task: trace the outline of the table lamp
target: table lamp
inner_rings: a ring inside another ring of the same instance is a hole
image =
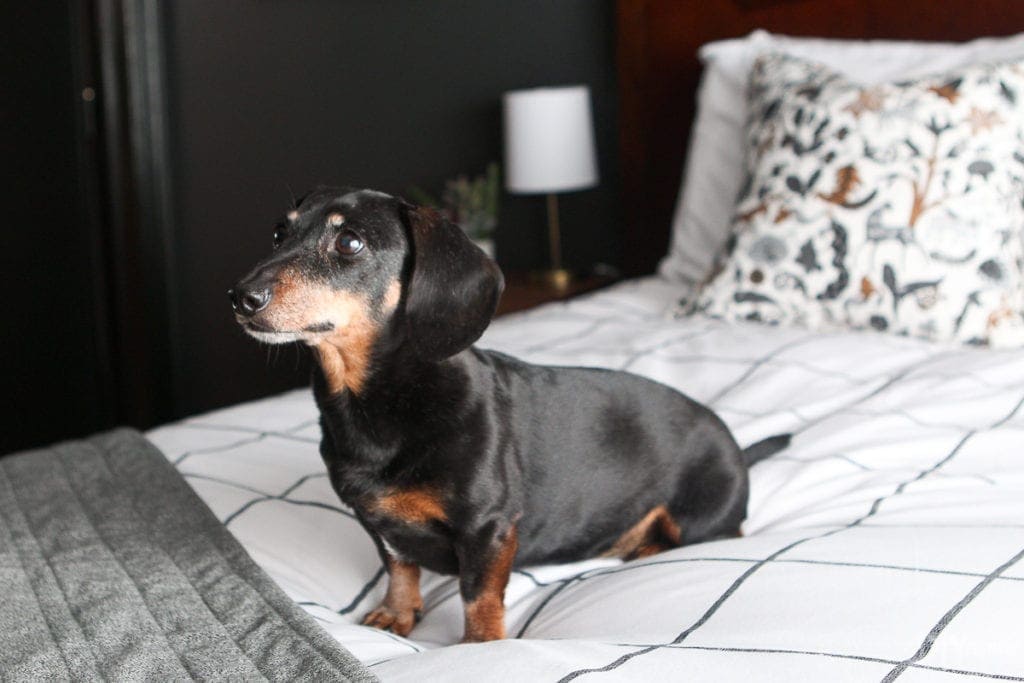
[[[550,269],[540,274],[554,287],[565,290],[572,277],[562,264],[557,193],[586,189],[598,184],[598,175],[589,89],[585,86],[569,86],[530,89],[507,92],[504,99],[505,188],[512,194],[547,194],[547,204]]]

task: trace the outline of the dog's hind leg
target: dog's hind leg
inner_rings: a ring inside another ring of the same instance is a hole
[[[602,555],[610,557],[620,557],[627,561],[650,556],[681,545],[682,533],[679,523],[673,518],[665,505],[660,505],[651,509],[641,520],[619,537],[609,550]]]

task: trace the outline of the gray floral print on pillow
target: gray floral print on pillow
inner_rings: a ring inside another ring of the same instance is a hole
[[[981,64],[948,75],[915,81],[862,87],[823,66],[786,54],[769,54],[755,62],[749,86],[747,178],[737,202],[731,251],[723,256],[720,269],[689,307],[719,317],[824,329],[853,328],[994,346],[1024,346],[1024,246],[1024,67],[1021,63]]]

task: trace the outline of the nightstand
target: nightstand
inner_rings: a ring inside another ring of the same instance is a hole
[[[571,281],[566,289],[558,289],[548,284],[531,279],[530,274],[518,272],[505,273],[505,288],[494,316],[498,316],[528,309],[548,302],[561,301],[608,286],[619,279],[609,275],[582,275]]]

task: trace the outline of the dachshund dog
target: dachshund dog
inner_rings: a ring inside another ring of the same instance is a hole
[[[664,385],[620,371],[531,365],[504,354],[472,347],[490,322],[504,284],[498,266],[437,212],[376,191],[319,189],[306,196],[276,227],[273,252],[229,292],[238,323],[254,338],[272,344],[300,341],[312,348],[316,361],[312,382],[324,432],[320,449],[334,489],[371,535],[390,577],[386,597],[362,622],[406,636],[421,614],[420,568],[458,576],[465,617],[464,643],[504,638],[504,592],[512,567],[574,561],[601,556],[636,559],[681,545],[737,535],[746,514],[749,465],[788,445],[788,435],[773,437],[742,451],[720,419],[705,407]]]

